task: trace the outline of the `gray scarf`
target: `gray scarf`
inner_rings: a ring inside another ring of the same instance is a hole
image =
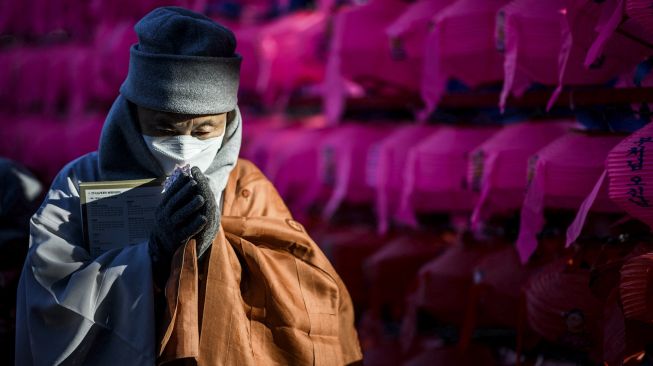
[[[126,100],[123,96],[119,95],[114,102],[105,121],[100,138],[99,149],[99,168],[101,180],[115,180],[142,179],[158,177],[163,177],[165,173],[147,147],[142,137],[137,119],[136,106]],[[224,140],[213,161],[205,173],[212,185],[213,192],[219,203],[230,174],[237,162],[240,150],[242,134],[242,121],[238,106],[233,111],[228,113]]]

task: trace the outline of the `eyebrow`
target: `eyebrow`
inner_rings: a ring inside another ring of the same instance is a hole
[[[178,121],[178,122],[173,119],[166,117],[160,118],[158,117],[153,120],[157,123],[162,123],[171,126],[176,126],[183,123],[187,123],[189,121]],[[203,126],[208,124],[212,124],[215,122],[211,120],[206,120],[195,126],[198,127]]]
[[[211,120],[207,120],[202,122],[196,126],[194,127],[197,128],[202,127],[208,125],[212,126],[216,125]]]

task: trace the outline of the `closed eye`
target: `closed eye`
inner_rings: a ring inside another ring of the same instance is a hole
[[[212,132],[204,131],[197,131],[192,133],[194,134],[192,135],[197,136],[206,136],[210,134]]]

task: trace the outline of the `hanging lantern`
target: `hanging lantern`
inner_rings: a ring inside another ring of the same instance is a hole
[[[653,323],[653,304],[650,300],[653,295],[653,253],[649,253],[630,259],[622,268],[620,290],[624,314],[627,319],[633,319],[649,323]]]
[[[650,42],[653,34],[653,0],[627,0],[625,3],[625,11],[629,18],[640,27],[643,32],[638,32],[638,35],[648,35],[646,41]]]
[[[653,126],[649,124],[625,139],[609,152],[607,160],[607,167],[609,178],[609,195],[611,199],[632,216],[653,227],[653,187],[650,186],[653,182]]]

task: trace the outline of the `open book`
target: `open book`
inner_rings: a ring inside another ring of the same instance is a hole
[[[80,182],[80,196],[84,235],[87,246],[92,256],[96,257],[112,249],[140,243],[147,240],[154,223],[154,213],[162,197],[162,179],[144,179],[138,180],[87,182]]]

